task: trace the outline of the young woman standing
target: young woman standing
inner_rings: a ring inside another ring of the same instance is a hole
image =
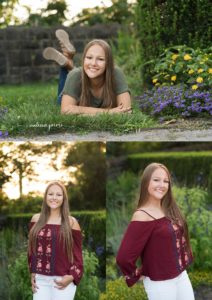
[[[192,256],[187,225],[173,197],[171,187],[171,179],[169,171],[164,165],[156,163],[152,163],[145,168],[141,181],[140,197],[137,209],[133,215],[132,219],[123,238],[117,257],[117,263],[125,276],[126,282],[129,287],[136,283],[139,279],[143,279],[144,286],[149,300],[194,300],[194,296],[192,287],[185,268],[192,262]],[[143,266],[139,269],[135,262],[140,258]]]
[[[82,247],[82,237],[79,225],[76,219],[70,216],[69,209],[67,192],[63,184],[58,181],[53,181],[48,185],[46,189],[42,206],[41,213],[33,216],[30,225],[28,253],[28,261],[31,274],[31,280],[33,295],[33,300],[73,300],[76,291],[76,287],[79,283],[83,272]]]
[[[76,51],[72,44],[70,43],[68,35],[64,30],[56,30],[56,36],[60,43],[63,53],[58,52],[56,49],[49,47],[44,50],[43,54],[44,58],[55,61],[61,66],[58,93],[58,104],[61,104],[61,113],[66,114],[74,114],[95,115],[99,113],[127,113],[131,112],[131,99],[128,86],[122,72],[118,67],[114,66],[112,51],[110,46],[106,41],[97,39],[90,42],[86,45],[82,58],[82,67],[76,68],[73,67],[73,57]]]

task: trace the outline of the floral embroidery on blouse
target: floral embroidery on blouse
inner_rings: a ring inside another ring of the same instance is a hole
[[[50,261],[52,253],[52,232],[50,228],[42,228],[38,234],[37,243],[37,254],[34,258],[36,261],[36,268],[35,272],[43,272],[46,274],[50,274],[51,272],[51,263]],[[44,241],[47,241],[48,243],[46,246]]]
[[[185,238],[183,234],[183,229],[181,225],[174,223],[172,223],[172,227],[175,235],[176,242],[176,246],[178,261],[178,266],[180,271],[184,270],[185,266],[186,266],[190,263],[191,259],[189,251],[188,253],[187,244]]]
[[[79,278],[81,274],[81,270],[79,268],[78,269],[76,265],[72,265],[70,268],[70,271],[72,271],[76,273]]]

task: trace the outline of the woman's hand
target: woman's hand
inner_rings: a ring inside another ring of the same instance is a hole
[[[132,112],[132,108],[130,107],[124,107],[123,104],[120,104],[120,105],[114,108],[110,109],[109,109],[108,113],[112,114],[115,113],[130,113]]]
[[[36,273],[32,273],[31,276],[31,282],[32,288],[32,292],[35,293],[38,291],[36,290],[40,288],[36,285],[35,274]]]
[[[135,272],[136,276],[140,275],[139,279],[137,280],[142,281],[143,281],[143,280],[145,276],[139,274],[141,274],[141,268],[137,268]]]
[[[73,283],[73,279],[74,279],[72,275],[64,275],[61,280],[54,280],[54,282],[58,285],[56,286],[55,287],[62,290],[66,288],[72,281]]]

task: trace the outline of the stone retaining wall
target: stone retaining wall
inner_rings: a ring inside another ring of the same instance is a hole
[[[59,45],[55,36],[55,30],[59,28],[64,28],[69,34],[78,53],[75,58],[75,63],[80,63],[80,55],[83,51],[85,44],[92,39],[99,38],[107,40],[112,38],[116,38],[119,25],[115,24],[107,25],[99,25],[101,24],[90,27],[86,27],[76,26],[71,28],[57,27],[50,28],[36,27],[27,28],[25,27],[9,27],[0,30],[0,84],[2,83],[21,84],[27,82],[41,81],[45,82],[52,78],[58,74],[58,66],[54,63],[43,60],[42,53],[43,49],[48,46],[52,46],[59,49]]]

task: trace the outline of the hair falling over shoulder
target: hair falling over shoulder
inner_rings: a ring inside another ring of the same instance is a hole
[[[140,195],[137,207],[138,208],[142,206],[147,203],[148,199],[148,188],[151,177],[153,173],[157,168],[161,168],[164,169],[168,176],[169,180],[169,186],[168,190],[166,194],[161,201],[161,203],[162,209],[165,215],[172,223],[177,224],[182,226],[187,245],[189,250],[190,250],[190,242],[187,223],[185,218],[179,208],[174,198],[172,191],[172,187],[171,176],[169,171],[165,165],[158,163],[150,163],[144,170],[141,179],[140,191]]]
[[[69,219],[70,214],[69,209],[68,197],[66,189],[63,183],[59,181],[51,181],[46,188],[42,205],[40,216],[38,220],[31,229],[29,233],[29,237],[28,250],[30,254],[32,252],[34,255],[36,252],[37,237],[39,232],[45,225],[48,221],[50,214],[50,209],[47,204],[46,201],[47,195],[49,188],[53,185],[57,185],[62,189],[63,195],[63,203],[62,203],[60,212],[61,214],[61,218],[60,239],[61,239],[63,243],[63,247],[65,247],[68,258],[71,263],[73,260],[73,244],[72,231],[70,223],[70,217]]]

